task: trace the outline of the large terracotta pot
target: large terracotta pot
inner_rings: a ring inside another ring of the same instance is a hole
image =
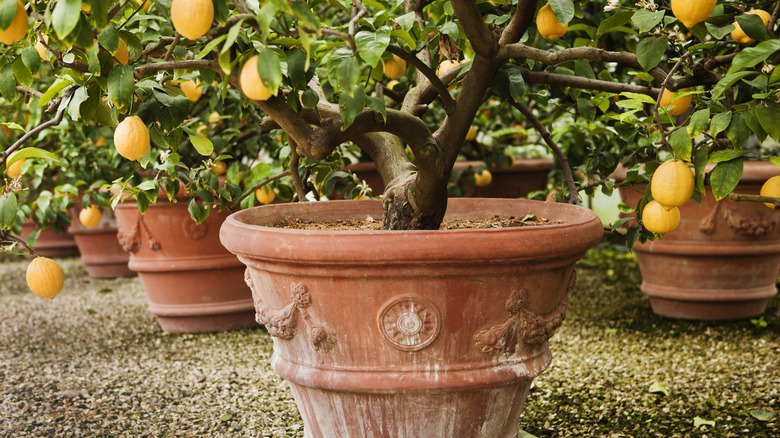
[[[261,206],[232,214],[221,228],[222,243],[247,265],[246,280],[252,287],[258,321],[266,326],[274,341],[273,369],[288,382],[303,418],[306,437],[516,437],[519,418],[533,378],[545,370],[551,360],[547,342],[564,317],[568,296],[575,282],[574,263],[602,238],[602,223],[590,210],[569,205],[523,200],[451,198],[446,218],[484,218],[533,214],[562,223],[541,227],[431,231],[309,231],[269,227],[284,218],[302,218],[316,220],[382,218],[381,201],[337,201]]]
[[[134,203],[119,204],[115,212],[119,232],[118,237],[123,249],[130,253],[129,268],[138,273],[149,298],[149,311],[154,314],[163,330],[172,333],[210,332],[255,327],[252,296],[243,279],[244,267],[235,256],[224,249],[219,241],[219,228],[227,216],[226,212],[211,211],[208,220],[197,226],[188,213],[186,200],[175,203],[160,201],[151,205],[142,216]]]
[[[726,199],[716,202],[708,187],[700,205],[691,200],[680,208],[681,222],[677,230],[666,234],[661,239],[634,246],[643,280],[640,289],[648,295],[653,312],[666,317],[699,320],[730,320],[754,317],[763,313],[769,300],[777,294],[776,281],[780,264],[780,211],[769,209],[761,203],[749,202],[736,202]],[[780,174],[780,167],[764,162],[746,161],[742,177],[735,193],[758,194],[761,186],[768,178]],[[636,189],[624,187],[620,189],[624,202],[631,206],[636,206],[643,195],[644,186]]]
[[[472,184],[467,184],[463,197],[510,198],[526,197],[531,192],[546,189],[550,171],[556,166],[553,159],[522,159],[516,161],[512,167],[504,168],[490,168],[493,179],[491,184],[485,187],[477,187]],[[384,184],[381,177],[377,171],[374,162],[362,162],[349,165],[347,169],[354,173],[359,178],[366,181],[367,185],[371,187],[374,197],[384,193]],[[478,161],[458,161],[453,170],[474,169],[484,166],[484,162]]]
[[[54,231],[45,229],[40,232],[34,246],[34,250],[43,257],[72,257],[79,256],[79,250],[73,236],[68,233]],[[37,225],[32,222],[25,222],[21,224],[22,231],[20,236],[25,242],[29,234],[37,229]]]
[[[128,268],[129,254],[123,250],[117,239],[117,229],[114,214],[111,210],[103,210],[101,222],[95,227],[91,228],[83,226],[77,218],[79,214],[73,214],[74,219],[67,232],[73,236],[81,256],[81,260],[90,276],[98,278],[111,278],[132,276],[136,273]]]

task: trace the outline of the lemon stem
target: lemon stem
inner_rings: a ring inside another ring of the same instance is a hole
[[[780,197],[763,196],[757,195],[745,194],[731,193],[727,196],[730,200],[738,202],[741,201],[756,202],[774,204],[774,210],[780,210]]]

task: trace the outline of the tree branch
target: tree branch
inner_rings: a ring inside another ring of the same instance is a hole
[[[629,92],[649,95],[654,97],[658,95],[660,89],[656,88],[624,83],[606,81],[575,76],[558,74],[546,72],[537,72],[524,69],[520,69],[524,79],[528,83],[547,84],[551,85],[568,86],[576,88],[609,92],[618,94],[622,92]]]
[[[440,96],[446,112],[449,114],[455,110],[455,101],[450,94],[446,86],[431,68],[415,56],[396,46],[390,45],[387,49],[388,52],[398,56],[414,66],[417,70],[423,74]]]
[[[290,139],[291,156],[290,167],[291,176],[298,198],[298,202],[304,202],[306,201],[304,185],[298,172],[299,165],[299,161],[300,157],[297,151],[297,147],[294,140]]]
[[[480,54],[488,58],[494,57],[498,46],[498,42],[493,33],[484,21],[474,0],[451,0],[451,4],[465,33],[467,38],[474,49],[475,53]]]
[[[730,200],[738,202],[742,201],[755,202],[759,202],[773,204],[775,210],[780,210],[780,197],[762,196],[759,195],[731,193],[727,196]]]
[[[198,69],[205,69],[214,71],[222,75],[222,71],[217,61],[204,59],[200,59],[198,60],[188,60],[166,61],[145,64],[135,67],[133,70],[135,78],[139,79],[151,73],[161,71],[169,71],[177,69],[189,69],[193,70]]]
[[[261,182],[252,187],[246,191],[232,204],[231,210],[234,211],[239,208],[242,201],[249,196],[253,194],[257,190],[269,183],[287,176],[291,176],[291,170],[286,171],[271,177],[267,178]]]
[[[517,43],[525,33],[532,22],[534,17],[537,2],[533,0],[519,0],[515,11],[510,22],[505,28],[499,40],[499,45],[504,45]]]

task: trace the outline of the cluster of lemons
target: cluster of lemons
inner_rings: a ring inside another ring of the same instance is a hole
[[[678,207],[682,206],[689,200],[693,193],[695,183],[693,173],[686,163],[680,160],[673,159],[663,163],[655,170],[650,183],[653,200],[645,205],[642,215],[642,220],[646,229],[654,233],[663,234],[676,230],[680,223],[680,213]]]

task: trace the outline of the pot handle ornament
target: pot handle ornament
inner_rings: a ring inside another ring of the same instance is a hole
[[[152,233],[148,226],[144,223],[143,216],[139,213],[135,224],[128,230],[119,230],[117,234],[117,239],[122,249],[126,252],[131,253],[135,253],[140,250],[141,244],[141,232],[142,228],[146,235],[150,249],[157,252],[161,247],[160,243]]]

